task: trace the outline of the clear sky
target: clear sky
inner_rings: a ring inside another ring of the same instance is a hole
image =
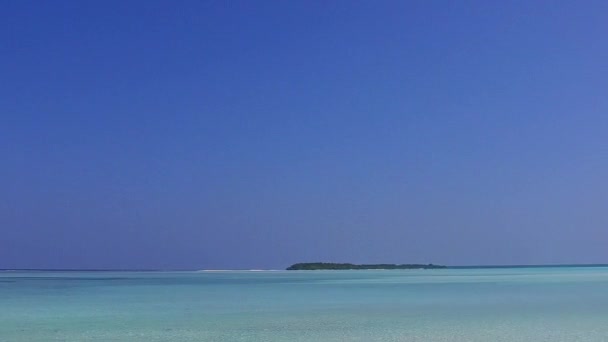
[[[311,261],[466,264],[608,263],[608,1],[63,1],[2,0],[0,6],[0,268],[282,268],[294,262]]]

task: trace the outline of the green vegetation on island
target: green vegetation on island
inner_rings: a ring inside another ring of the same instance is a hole
[[[333,263],[318,262],[314,263],[296,263],[287,268],[287,270],[382,270],[411,269],[440,269],[447,268],[447,266],[436,265],[432,264],[362,264],[340,263]]]

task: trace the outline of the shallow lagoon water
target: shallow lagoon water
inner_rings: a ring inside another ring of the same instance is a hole
[[[608,341],[608,267],[585,268],[565,267],[558,268],[462,269],[366,271],[190,272],[0,272],[0,342],[61,341],[65,342],[96,341],[481,341]]]

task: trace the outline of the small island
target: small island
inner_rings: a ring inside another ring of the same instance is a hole
[[[414,269],[442,269],[447,268],[447,266],[428,264],[362,264],[340,263],[336,263],[316,262],[314,263],[297,263],[290,266],[285,270],[391,270]]]

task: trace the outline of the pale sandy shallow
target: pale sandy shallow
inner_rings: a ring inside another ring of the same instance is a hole
[[[554,268],[547,269],[438,270],[416,271],[232,272],[136,273],[113,272],[77,273],[0,273],[0,342],[44,341],[362,341],[608,341],[608,268]]]

